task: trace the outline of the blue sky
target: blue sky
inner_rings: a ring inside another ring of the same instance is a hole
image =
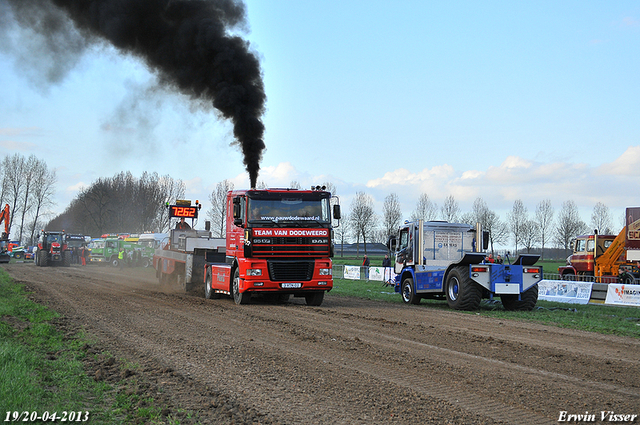
[[[617,229],[624,207],[640,205],[640,5],[633,1],[603,2],[590,1],[500,2],[263,1],[249,0],[247,31],[241,31],[261,60],[267,97],[265,144],[259,179],[272,187],[287,186],[293,179],[305,186],[332,181],[347,212],[353,195],[361,190],[373,196],[379,214],[386,195],[397,192],[407,219],[423,192],[439,205],[452,193],[465,213],[479,196],[505,219],[515,199],[522,199],[531,214],[540,200],[551,199],[557,212],[565,200],[574,200],[588,224],[593,206],[600,201],[609,206]],[[38,58],[19,56],[27,35],[13,28],[0,46],[0,154],[35,154],[58,172],[56,213],[63,210],[81,187],[121,171],[167,173],[188,183],[188,197],[204,201],[217,182],[230,178],[238,188],[249,186],[240,152],[232,145],[231,126],[210,110],[198,108],[182,96],[154,88],[155,76],[136,58],[126,57],[107,46],[90,48],[56,84],[44,84]]]

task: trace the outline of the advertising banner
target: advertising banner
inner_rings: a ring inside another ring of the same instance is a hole
[[[605,304],[629,306],[640,306],[640,285],[613,284],[609,284],[605,302]]]
[[[538,283],[539,289],[539,294],[538,298],[541,300],[567,303],[584,304],[588,304],[591,295],[592,287],[592,282],[571,282],[559,280],[543,280]]]
[[[391,267],[369,267],[369,280],[373,280],[385,282],[393,281],[395,278],[395,273]]]
[[[345,265],[344,268],[344,278],[346,279],[350,279],[359,280],[360,278],[360,266],[349,266]]]

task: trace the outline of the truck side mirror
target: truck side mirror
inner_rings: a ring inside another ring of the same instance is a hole
[[[207,220],[206,222],[205,220],[205,229],[206,231],[210,231],[211,227],[211,222]]]
[[[393,252],[396,250],[397,240],[395,235],[390,235],[388,238],[387,242],[387,246],[389,250]]]
[[[337,204],[333,206],[333,218],[337,220],[338,220],[341,218],[341,214],[340,205]]]

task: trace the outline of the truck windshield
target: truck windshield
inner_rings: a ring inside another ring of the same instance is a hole
[[[319,225],[326,225],[331,223],[330,206],[330,201],[329,197],[319,197],[320,193],[296,194],[295,193],[290,195],[264,196],[249,198],[247,209],[249,223],[264,225],[293,225],[297,227],[316,227]]]
[[[103,249],[105,246],[105,241],[93,241],[90,247],[93,249]]]
[[[155,248],[155,240],[153,239],[139,239],[138,242],[138,244],[144,247],[151,248]]]

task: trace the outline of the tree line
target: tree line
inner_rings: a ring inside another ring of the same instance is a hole
[[[600,234],[617,234],[620,229],[613,229],[611,215],[608,207],[600,202],[595,205],[589,226],[581,219],[575,202],[568,200],[564,202],[557,214],[549,198],[538,203],[534,212],[530,214],[521,199],[515,200],[512,208],[504,220],[479,197],[474,201],[471,211],[461,213],[458,203],[452,195],[448,196],[440,208],[428,196],[425,192],[419,196],[416,206],[410,216],[410,222],[421,219],[425,221],[440,220],[465,223],[470,225],[481,224],[483,229],[489,232],[490,249],[493,254],[497,246],[507,246],[511,243],[514,248],[513,253],[525,252],[530,253],[533,249],[540,248],[543,256],[545,247],[551,246],[569,251],[572,239],[581,234],[590,233],[596,228]],[[366,242],[386,243],[388,236],[396,233],[397,228],[401,225],[403,214],[396,194],[392,193],[385,198],[381,217],[377,215],[373,209],[373,197],[360,191],[353,199],[348,217],[343,216],[342,229],[337,233],[343,241],[350,238],[359,244],[362,240],[366,253]]]
[[[61,230],[71,233],[98,236],[109,233],[140,233],[149,232],[156,233],[168,231],[170,224],[169,212],[166,204],[184,198],[186,187],[183,181],[166,175],[161,177],[156,173],[145,172],[138,179],[129,172],[121,172],[112,177],[100,178],[87,187],[82,189],[62,214],[58,215],[47,224],[46,229]]]
[[[596,229],[602,234],[615,234],[620,230],[613,228],[611,215],[607,206],[600,202],[595,205],[589,226],[581,219],[576,204],[571,200],[565,201],[557,213],[549,199],[540,201],[530,214],[522,200],[515,200],[512,208],[503,220],[480,196],[475,200],[470,211],[462,213],[454,195],[449,195],[440,207],[424,193],[419,196],[415,208],[409,215],[410,221],[422,220],[426,221],[437,220],[466,223],[472,226],[479,222],[490,235],[489,245],[492,253],[499,246],[512,246],[514,253],[540,248],[544,256],[544,248],[553,247],[568,250],[572,239],[580,234],[589,233]],[[140,178],[136,178],[129,172],[122,172],[110,178],[101,178],[80,192],[63,213],[56,217],[47,224],[47,228],[64,229],[69,232],[93,235],[124,232],[138,233],[147,232],[163,232],[169,230],[170,222],[165,204],[183,198],[185,193],[184,183],[171,177],[145,172]],[[361,243],[366,254],[366,243],[386,243],[388,236],[396,233],[404,218],[397,193],[392,193],[385,197],[381,215],[374,210],[374,197],[363,192],[357,192],[348,208],[343,205],[340,226],[334,229],[336,243],[356,242],[358,249]],[[205,218],[210,221],[213,236],[224,237],[226,233],[226,196],[228,191],[234,189],[234,184],[228,179],[216,184],[208,197],[210,208],[205,211]],[[329,191],[336,196],[336,187],[330,183],[323,183]],[[300,188],[298,181],[291,181],[290,188]],[[267,188],[266,182],[258,181],[258,188]]]
[[[10,217],[8,225],[10,239],[23,242],[31,245],[37,238],[38,233],[52,214],[51,209],[54,205],[55,185],[57,179],[55,170],[49,169],[46,162],[33,155],[26,157],[20,154],[6,155],[0,163],[0,209],[8,203],[10,210]]]

